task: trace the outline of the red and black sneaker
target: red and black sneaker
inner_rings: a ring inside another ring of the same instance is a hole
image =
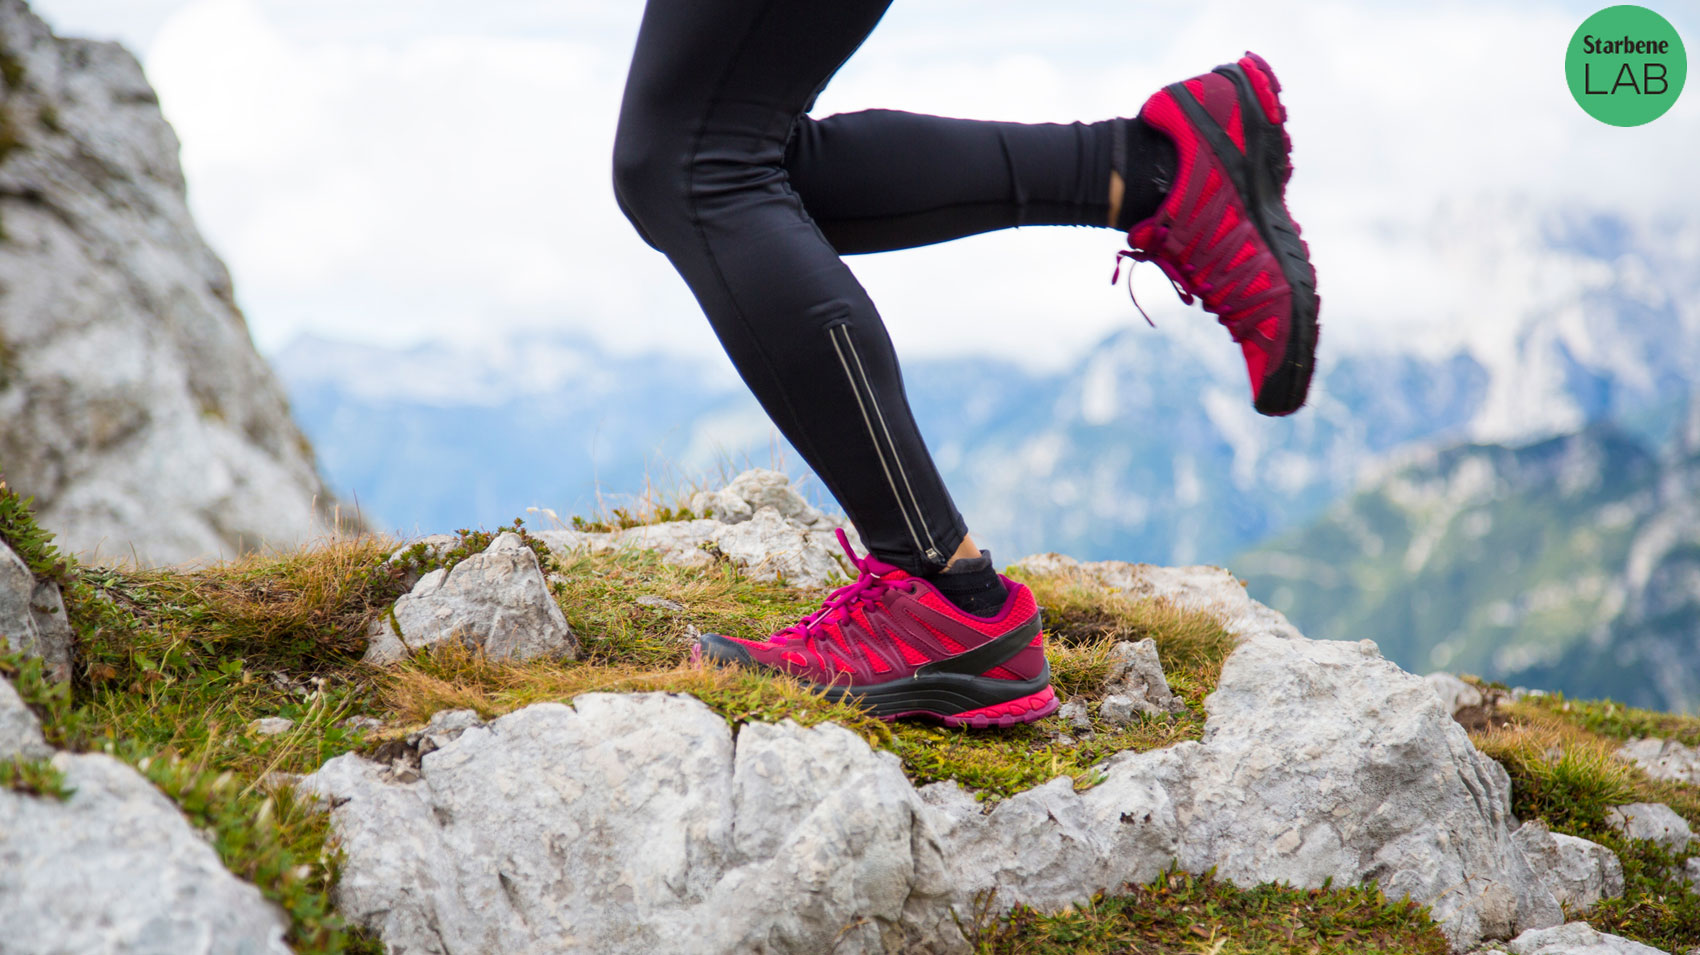
[[[1004,577],[1008,595],[998,613],[982,618],[961,611],[928,582],[871,557],[857,557],[841,530],[838,539],[859,572],[855,581],[830,593],[818,610],[762,642],[711,634],[701,637],[700,652],[713,662],[772,670],[823,686],[830,700],[850,699],[883,719],[925,715],[952,726],[1007,726],[1037,720],[1054,712],[1060,705],[1051,687],[1038,606],[1027,586]]]
[[[1277,96],[1281,88],[1267,62],[1249,51],[1244,58],[1204,75],[1165,87],[1144,103],[1139,118],[1173,139],[1178,159],[1173,185],[1153,216],[1131,226],[1123,256],[1160,265],[1189,305],[1196,295],[1242,346],[1257,411],[1266,415],[1288,415],[1303,405],[1312,375],[1318,334],[1316,282],[1307,247],[1285,206],[1284,190],[1291,173],[1289,138],[1282,125],[1287,115]]]

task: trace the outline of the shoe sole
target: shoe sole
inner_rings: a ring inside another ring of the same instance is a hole
[[[884,683],[850,687],[825,685],[823,692],[828,701],[854,704],[886,722],[906,717],[927,717],[948,725],[978,728],[1005,727],[1038,720],[1055,712],[1060,704],[1050,686],[1051,672],[1047,661],[1038,677],[1028,680],[1012,680],[952,673],[917,674]],[[712,662],[767,672],[778,672],[755,662],[741,645],[717,635],[705,635],[698,646],[702,657]]]
[[[1318,336],[1319,297],[1307,246],[1284,204],[1285,173],[1289,173],[1290,140],[1284,128],[1285,108],[1279,101],[1280,83],[1262,57],[1248,52],[1246,57],[1265,78],[1273,94],[1277,120],[1269,119],[1242,62],[1219,67],[1213,71],[1232,80],[1238,93],[1246,159],[1244,167],[1223,160],[1240,152],[1224,131],[1182,84],[1171,85],[1167,90],[1218,156],[1217,162],[1239,192],[1243,205],[1263,240],[1274,255],[1292,292],[1292,309],[1280,364],[1265,374],[1253,408],[1267,416],[1283,416],[1297,411],[1305,402],[1314,369],[1314,357]]]

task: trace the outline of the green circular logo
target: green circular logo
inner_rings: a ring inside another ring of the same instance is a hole
[[[1599,11],[1586,19],[1571,37],[1566,56],[1566,77],[1571,94],[1587,113],[1606,124],[1624,127],[1643,125],[1663,115],[1675,102],[1682,89],[1686,73],[1686,56],[1682,41],[1671,24],[1655,11],[1635,5],[1616,5]]]

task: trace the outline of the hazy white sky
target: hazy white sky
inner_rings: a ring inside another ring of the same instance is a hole
[[[140,55],[180,136],[196,216],[235,274],[238,293],[262,349],[275,349],[303,330],[374,343],[468,338],[523,329],[567,328],[619,349],[718,350],[690,296],[662,257],[645,247],[615,209],[607,167],[620,89],[642,5],[632,0],[35,0],[33,6],[61,33],[121,39]],[[1285,84],[1297,166],[1289,202],[1313,244],[1330,343],[1369,344],[1399,328],[1434,328],[1437,336],[1465,334],[1492,274],[1448,270],[1444,252],[1496,226],[1488,219],[1513,205],[1582,205],[1689,224],[1700,221],[1692,170],[1700,147],[1700,91],[1691,84],[1669,115],[1645,127],[1618,130],[1590,119],[1571,100],[1563,79],[1564,46],[1592,3],[1199,2],[1185,5],[1073,0],[1037,4],[902,0],[817,104],[819,114],[878,106],[1019,122],[1091,119],[1133,113],[1151,90],[1256,49],[1273,63]],[[1057,364],[1138,314],[1108,279],[1120,238],[1109,230],[1033,229],[850,261],[873,294],[905,355],[954,353],[966,333],[984,348],[1033,364]],[[1153,267],[1139,276],[1140,299],[1166,329],[1210,321],[1180,306]],[[1700,2],[1654,3],[1700,57]]]

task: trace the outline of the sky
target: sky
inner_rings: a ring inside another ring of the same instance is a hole
[[[618,213],[608,179],[617,106],[642,7],[635,0],[38,0],[31,4],[59,33],[120,40],[139,55],[181,140],[193,212],[235,276],[237,294],[261,351],[275,351],[302,333],[387,346],[560,332],[622,352],[716,353],[719,349],[683,283]],[[1562,77],[1565,43],[1594,5],[1565,2],[1207,2],[1171,4],[1070,0],[1033,4],[955,0],[900,0],[818,101],[816,115],[874,107],[1018,122],[1093,120],[1135,113],[1150,91],[1256,49],[1281,76],[1295,150],[1289,204],[1313,247],[1328,343],[1351,348],[1414,340],[1431,349],[1481,333],[1481,301],[1499,301],[1494,268],[1458,268],[1458,250],[1531,208],[1607,210],[1694,241],[1700,198],[1690,174],[1700,147],[1700,89],[1689,88],[1664,118],[1626,130],[1595,122],[1573,102]],[[851,260],[905,357],[989,353],[1039,369],[1063,366],[1104,335],[1142,319],[1109,278],[1121,237],[1106,229],[1025,229]],[[1156,268],[1143,267],[1134,288],[1159,325],[1202,335],[1211,319],[1180,304]],[[1700,52],[1700,0],[1653,3],[1687,41],[1691,58]]]

